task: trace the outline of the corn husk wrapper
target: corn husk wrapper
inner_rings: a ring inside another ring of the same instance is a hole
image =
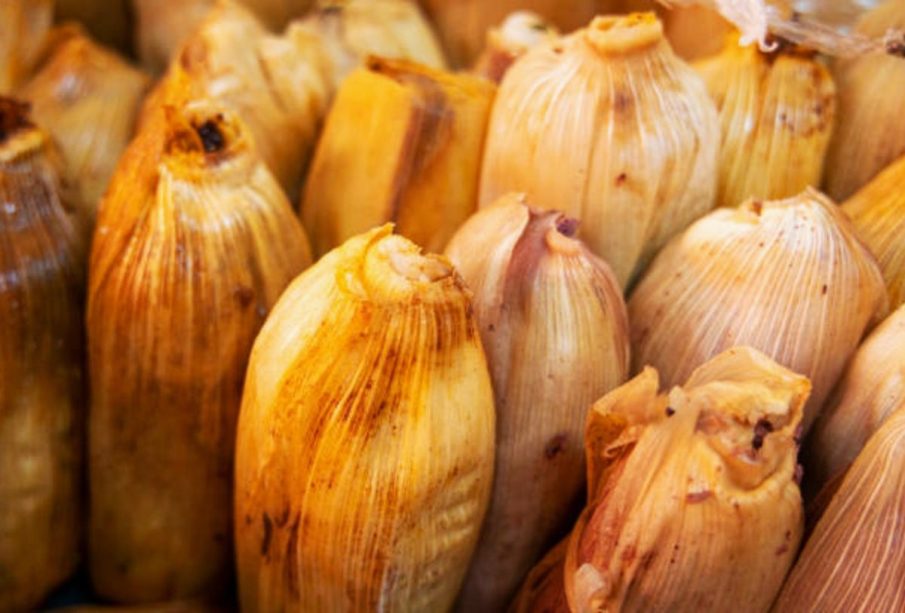
[[[114,48],[122,52],[129,52],[131,47],[131,33],[130,0],[53,0],[55,21],[60,22],[77,21],[90,31],[92,38],[103,44]]]
[[[455,231],[476,208],[482,145],[495,88],[485,80],[465,74],[446,73],[407,62],[372,58],[366,67],[354,72],[341,88],[332,107],[312,163],[302,203],[302,217],[311,231],[316,254],[323,254],[357,234],[392,220],[398,232],[430,250],[441,251]]]
[[[468,291],[444,257],[420,254],[417,247],[387,225],[353,238],[328,254],[288,288],[257,338],[249,367],[239,426],[236,466],[236,532],[240,598],[242,611],[446,611],[456,596],[478,536],[492,482],[494,426],[493,395]]]
[[[905,440],[905,408],[896,411],[870,439],[858,456],[807,543],[773,609],[777,613],[839,611],[900,611],[905,609],[905,549],[901,544],[905,537]]]
[[[826,189],[831,196],[840,201],[848,198],[867,184],[886,167],[905,154],[905,124],[901,121],[902,101],[905,96],[905,53],[897,55],[874,54],[836,62],[834,70],[839,92],[839,119],[827,158]],[[880,36],[890,28],[905,30],[905,4],[897,0],[891,0],[863,16],[855,29],[863,34]]]
[[[202,22],[209,11],[218,5],[218,0],[131,0],[135,17],[135,36],[138,55],[145,67],[155,73],[163,72],[185,42]],[[314,0],[236,0],[252,11],[273,32],[280,32],[292,18],[300,17],[314,4]]]
[[[349,74],[365,63],[371,55],[394,60],[406,60],[436,69],[446,69],[446,61],[439,43],[430,25],[413,0],[319,0],[310,16],[293,24],[291,28],[297,28],[318,38],[325,49],[329,64],[329,80],[334,90],[338,88]]]
[[[860,236],[877,258],[885,279],[892,308],[905,303],[905,246],[902,241],[902,234],[905,230],[905,155],[883,171],[845,203],[842,208],[851,219]]]
[[[797,197],[778,201],[750,201],[735,209],[719,209],[697,222],[661,252],[629,300],[634,369],[649,365],[656,366],[665,385],[677,385],[698,366],[730,346],[742,344],[758,349],[792,370],[806,375],[813,382],[813,392],[805,412],[804,427],[807,431],[868,327],[885,316],[887,301],[879,268],[838,206],[810,188]]]
[[[629,370],[628,324],[622,293],[608,266],[574,238],[578,223],[555,211],[543,212],[528,205],[522,195],[513,194],[474,215],[454,236],[446,253],[475,294],[474,307],[494,386],[497,414],[496,475],[490,509],[458,606],[463,611],[501,611],[509,604],[524,577],[554,539],[568,527],[584,486],[583,428],[589,405],[625,381]]]
[[[142,98],[149,84],[149,78],[112,52],[94,43],[77,27],[66,33],[46,63],[21,91],[20,95],[31,103],[33,116],[38,123],[45,126],[61,148],[65,161],[65,174],[68,182],[78,190],[80,215],[83,227],[90,232],[93,227],[97,207],[120,157],[132,136]]]
[[[0,94],[8,94],[14,92],[30,75],[41,56],[47,33],[51,26],[53,14],[53,0],[4,0],[0,5]]]
[[[484,48],[472,69],[473,73],[499,83],[512,63],[532,48],[559,37],[558,29],[538,15],[529,11],[517,11],[508,15],[499,26],[488,31]]]
[[[46,596],[75,570],[79,555],[84,401],[82,320],[84,288],[84,240],[71,206],[60,189],[59,162],[48,135],[34,126],[26,116],[26,107],[10,99],[0,98],[0,341],[0,611],[36,610]]]
[[[890,414],[905,404],[905,306],[901,306],[874,331],[855,353],[826,408],[817,422],[807,442],[807,479],[816,489],[845,472],[871,436],[883,423]]]
[[[787,370],[751,348],[735,348],[722,353],[697,369],[683,386],[658,394],[660,380],[652,367],[597,402],[591,410],[586,433],[589,503],[567,540],[540,565],[526,583],[515,611],[767,611],[795,557],[803,529],[803,511],[797,480],[797,435],[810,385],[806,378]]]
[[[484,206],[511,191],[524,191],[535,201],[561,203],[566,213],[581,220],[580,238],[609,264],[624,288],[639,269],[675,233],[712,208],[716,191],[719,126],[716,111],[699,76],[673,54],[662,34],[662,27],[652,13],[596,18],[589,27],[553,44],[541,45],[525,55],[506,73],[491,115],[481,180],[480,205]]]
[[[259,152],[290,198],[297,198],[329,96],[326,59],[317,38],[301,30],[291,30],[284,36],[269,35],[251,12],[233,2],[221,2],[204,20],[199,28],[186,43],[162,82],[146,101],[141,122],[167,104],[179,105],[198,96],[219,99],[246,122]]]
[[[718,203],[723,206],[737,206],[749,198],[781,199],[796,195],[807,187],[820,185],[825,157],[834,122],[836,93],[831,75],[812,53],[791,46],[766,55],[753,46],[740,47],[737,36],[732,36],[720,55],[696,64],[719,110],[722,136],[719,169]]]
[[[485,34],[493,27],[515,11],[531,11],[562,31],[570,32],[589,22],[599,11],[596,0],[498,0],[491,2],[480,0],[421,0],[421,4],[438,29],[443,44],[452,65],[461,68],[472,65],[479,56],[485,44]]]
[[[245,369],[252,343],[269,310],[290,280],[311,262],[304,232],[282,190],[255,152],[247,127],[223,105],[199,100],[182,107],[167,107],[135,138],[116,173],[99,214],[90,267],[87,323],[92,394],[90,418],[90,569],[96,592],[107,600],[134,603],[222,594],[231,573],[231,516],[233,448]]]

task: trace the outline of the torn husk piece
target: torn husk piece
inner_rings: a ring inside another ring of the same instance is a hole
[[[346,80],[336,97],[319,140],[307,181],[302,206],[302,216],[311,234],[316,254],[323,254],[355,235],[392,220],[397,231],[428,250],[441,251],[454,232],[475,211],[482,146],[495,87],[485,80],[471,75],[449,73],[404,61],[392,61],[374,57]]]
[[[82,516],[82,463],[84,430],[83,321],[85,239],[71,205],[60,190],[59,164],[48,135],[30,122],[25,104],[0,96],[0,321],[3,329],[0,335],[0,611],[37,610],[48,594],[74,572],[78,561]]]
[[[768,609],[794,559],[802,533],[803,517],[796,458],[803,408],[811,386],[806,378],[787,370],[751,348],[734,348],[722,353],[698,368],[683,386],[661,392],[657,372],[652,367],[598,401],[590,411],[586,433],[589,503],[558,555],[549,556],[525,584],[516,611],[716,611],[762,612]],[[569,609],[564,608],[558,589],[564,590]]]
[[[732,345],[745,344],[764,352],[778,362],[809,377],[814,389],[806,409],[803,428],[807,431],[867,329],[886,314],[888,301],[880,269],[839,207],[811,188],[794,198],[775,201],[751,200],[735,209],[720,209],[702,218],[660,252],[629,300],[629,318],[632,328],[632,355],[635,370],[649,364],[657,368],[665,385],[680,384],[694,368]]]
[[[3,0],[0,4],[0,94],[9,94],[15,91],[30,75],[41,55],[46,38],[52,22],[53,0]]]
[[[826,187],[829,194],[839,201],[846,199],[863,187],[886,167],[905,154],[905,124],[902,120],[903,101],[905,97],[905,42],[903,42],[903,53],[898,56],[886,55],[871,55],[836,62],[834,71],[839,91],[839,119],[827,158]],[[856,30],[880,35],[887,28],[905,29],[905,2],[893,0],[862,16]]]
[[[812,52],[785,44],[772,53],[763,53],[755,46],[740,47],[738,36],[729,36],[722,54],[695,64],[719,110],[722,136],[719,167],[718,205],[734,207],[751,198],[779,199],[794,196],[807,187],[820,185],[825,157],[835,118],[836,90],[830,73]]]
[[[421,4],[437,26],[440,37],[453,66],[461,68],[472,65],[478,57],[485,44],[485,35],[493,26],[500,23],[510,14],[516,11],[530,11],[561,30],[567,32],[577,29],[591,20],[601,9],[597,0],[421,0]]]
[[[885,279],[890,299],[890,304],[894,308],[905,302],[905,245],[902,240],[905,229],[905,155],[884,170],[846,202],[842,206],[843,211],[849,216],[859,235],[877,258]]]
[[[806,469],[806,485],[809,491],[816,492],[832,479],[845,472],[869,438],[892,412],[905,404],[905,306],[901,306],[877,328],[855,353],[834,393],[806,441],[804,457]]]
[[[586,29],[531,49],[506,73],[492,110],[481,177],[480,206],[485,206],[511,191],[523,191],[536,202],[561,204],[564,212],[581,220],[580,237],[596,255],[608,262],[623,288],[670,237],[713,207],[716,189],[719,127],[716,109],[699,76],[673,53],[663,36],[662,25],[651,12],[626,15],[596,18]]]
[[[97,206],[121,155],[132,137],[141,101],[149,83],[149,78],[114,53],[96,44],[77,26],[70,26],[56,34],[58,41],[53,51],[38,73],[21,89],[20,95],[31,103],[33,116],[38,123],[45,126],[57,142],[64,156],[67,181],[79,192],[79,212],[83,227],[90,233],[93,227]]]
[[[291,30],[284,36],[275,36],[268,33],[250,11],[234,2],[221,1],[206,17],[198,29],[185,44],[164,78],[146,102],[142,120],[168,104],[179,105],[195,97],[208,97],[220,100],[246,122],[260,154],[292,200],[297,197],[330,92],[327,77],[327,62],[316,36],[299,30]]]
[[[199,99],[181,107],[167,106],[142,129],[123,157],[99,212],[90,266],[87,322],[92,398],[90,417],[90,570],[95,592],[109,600],[132,603],[223,594],[232,576],[231,517],[233,452],[242,387],[251,345],[269,310],[288,283],[311,262],[303,227],[276,181],[256,152],[247,126],[224,105]]]
[[[542,43],[555,39],[559,34],[555,27],[536,14],[528,11],[518,11],[509,15],[499,26],[488,31],[484,49],[472,69],[473,73],[499,83],[512,63],[532,48]]]
[[[772,610],[776,613],[815,613],[829,611],[905,611],[905,549],[902,545],[905,537],[905,407],[895,412],[869,440],[858,456],[813,532]]]
[[[455,234],[446,253],[475,294],[473,303],[494,386],[497,414],[496,476],[491,504],[458,606],[460,611],[497,611],[505,609],[526,574],[552,541],[569,526],[584,486],[583,431],[588,405],[626,380],[629,366],[628,323],[621,291],[608,266],[574,237],[578,223],[559,212],[535,209],[522,195],[512,194],[473,215]]]
[[[493,392],[466,285],[444,257],[423,253],[388,224],[352,238],[323,257],[286,290],[257,338],[248,371],[238,431],[236,470],[235,526],[241,609],[250,613],[280,611],[448,611],[460,587],[484,517],[493,476],[494,428]]]
[[[406,60],[436,69],[444,69],[447,65],[440,46],[430,25],[422,14],[414,0],[319,0],[311,16],[292,24],[291,28],[298,28],[317,37],[321,42],[330,66],[328,79],[334,90],[340,86],[348,74],[366,62],[371,55],[394,60]]]

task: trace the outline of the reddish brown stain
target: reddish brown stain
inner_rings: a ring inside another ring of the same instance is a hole
[[[686,501],[690,504],[696,504],[705,501],[713,496],[713,493],[709,490],[703,490],[705,491],[687,493],[686,497]]]
[[[545,457],[551,460],[558,456],[565,450],[567,437],[566,435],[561,433],[553,437],[547,444],[545,448]]]
[[[267,556],[270,548],[272,537],[272,531],[273,529],[271,520],[267,513],[262,514],[262,524],[263,532],[261,544],[261,556]]]

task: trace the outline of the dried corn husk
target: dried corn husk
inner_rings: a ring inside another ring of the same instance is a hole
[[[472,72],[495,82],[499,83],[512,63],[532,48],[555,39],[560,34],[555,27],[538,15],[529,11],[518,11],[508,15],[499,26],[488,31],[484,49],[476,61]]]
[[[444,257],[420,254],[418,248],[385,226],[353,238],[325,256],[287,289],[256,341],[248,373],[239,426],[236,466],[236,528],[240,599],[243,611],[447,611],[458,591],[477,538],[489,496],[493,469],[494,418],[492,389],[467,290]]]
[[[74,20],[79,22],[90,31],[92,37],[101,43],[127,53],[131,47],[131,25],[129,0],[53,0],[54,6],[54,17],[57,22],[70,21]]]
[[[895,409],[905,404],[905,306],[901,306],[875,330],[854,355],[828,404],[807,440],[807,479],[811,488],[815,491],[844,472],[855,459],[869,438]]]
[[[596,254],[608,262],[624,288],[639,269],[675,233],[713,207],[716,188],[719,127],[716,110],[699,76],[673,54],[653,13],[596,18],[589,27],[555,43],[542,45],[525,54],[509,71],[503,81],[491,115],[481,181],[481,206],[511,191],[524,191],[536,201],[561,203],[566,213],[582,220],[581,237]]]
[[[364,63],[372,55],[394,60],[406,60],[436,69],[446,68],[446,62],[439,44],[429,24],[425,19],[414,0],[319,0],[313,13],[307,18],[292,25],[290,29],[300,29],[317,37],[321,42],[329,59],[329,79],[334,90],[339,87],[349,74]]]
[[[578,28],[590,21],[598,11],[597,0],[498,0],[491,2],[484,0],[421,0],[422,5],[437,26],[441,39],[453,66],[462,68],[473,64],[483,48],[487,31],[513,11],[526,10],[535,13],[562,30],[568,32]]]
[[[826,182],[827,192],[837,200],[845,200],[865,185],[881,171],[905,153],[905,122],[902,122],[902,101],[905,97],[905,55],[872,54],[852,59],[837,61],[834,70],[839,92],[839,118],[827,157]],[[905,4],[899,0],[890,0],[863,16],[856,27],[856,31],[869,36],[882,36],[890,27],[905,31]]]
[[[851,219],[860,236],[877,258],[885,279],[892,308],[905,303],[905,245],[902,240],[905,222],[905,155],[883,171],[845,203],[842,208]]]
[[[292,31],[281,37],[269,35],[248,10],[233,2],[223,1],[206,17],[199,28],[186,43],[164,79],[146,103],[143,117],[150,115],[168,103],[178,105],[195,97],[208,97],[220,100],[246,122],[261,155],[292,200],[297,197],[329,95],[325,58],[316,36],[300,30]]]
[[[473,303],[494,386],[498,422],[495,479],[490,511],[458,605],[461,611],[495,611],[505,609],[527,573],[550,543],[568,527],[584,485],[583,429],[588,407],[599,397],[624,382],[629,370],[628,323],[621,291],[608,266],[574,238],[578,223],[555,211],[543,212],[529,206],[522,195],[513,194],[474,215],[455,235],[446,252],[475,295]]]
[[[773,53],[765,54],[753,46],[741,47],[737,36],[732,36],[720,55],[696,64],[720,112],[722,138],[717,202],[724,206],[735,206],[750,198],[782,199],[796,195],[807,187],[820,185],[825,156],[834,123],[836,91],[830,73],[811,52],[790,46],[783,47]]]
[[[49,59],[19,94],[31,103],[35,120],[46,127],[64,153],[66,180],[79,190],[79,209],[83,227],[90,231],[93,227],[96,209],[119,159],[132,136],[141,100],[149,83],[148,77],[112,52],[94,43],[78,28],[71,28],[60,40]]]
[[[0,94],[10,94],[29,77],[40,57],[53,16],[53,0],[3,0],[0,4]]]
[[[818,192],[808,189],[797,197],[778,201],[749,201],[736,210],[720,209],[699,220],[659,254],[629,302],[634,367],[638,369],[649,364],[657,368],[665,386],[680,383],[700,364],[732,345],[745,344],[763,351],[783,365],[808,376],[814,386],[805,414],[804,427],[807,431],[868,327],[885,314],[887,301],[879,268],[839,208]]]
[[[794,612],[855,611],[902,611],[905,607],[905,549],[901,546],[905,537],[905,439],[905,408],[896,411],[870,439],[858,456],[807,543],[773,609],[777,613]]]
[[[407,62],[372,58],[365,67],[355,71],[341,88],[331,110],[313,160],[304,195],[302,213],[307,228],[311,230],[316,254],[324,254],[352,236],[389,221],[396,222],[398,232],[430,250],[441,250],[461,223],[475,210],[482,145],[495,88],[485,80],[465,74],[454,75]]]
[[[246,363],[254,339],[269,310],[289,281],[311,261],[305,234],[285,195],[256,153],[245,125],[223,105],[197,100],[183,107],[167,107],[147,124],[126,153],[100,209],[91,258],[87,323],[92,393],[90,420],[91,519],[90,524],[91,573],[96,591],[104,598],[121,602],[143,602],[221,594],[231,574],[231,513],[233,444]]]
[[[590,502],[567,540],[530,576],[515,611],[767,611],[795,557],[803,526],[803,511],[797,480],[797,435],[810,385],[806,378],[785,369],[751,348],[734,348],[719,355],[698,368],[683,386],[658,394],[660,384],[656,370],[647,368],[633,380],[600,399],[591,410],[586,435]]]
[[[84,348],[82,330],[85,242],[70,203],[65,202],[59,179],[59,162],[47,134],[34,126],[26,116],[26,106],[7,98],[0,98],[0,335],[0,611],[35,610],[52,590],[76,569],[80,534],[84,381],[82,377]]]

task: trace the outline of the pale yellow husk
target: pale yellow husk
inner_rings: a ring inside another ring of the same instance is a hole
[[[905,243],[902,239],[905,228],[905,155],[884,170],[842,205],[842,209],[851,219],[860,236],[877,258],[885,279],[892,308],[905,303]]]
[[[90,416],[90,571],[95,591],[105,599],[127,603],[222,595],[232,575],[231,535],[232,460],[242,386],[251,345],[268,312],[288,283],[310,263],[310,251],[301,225],[283,191],[255,151],[248,127],[221,103],[198,100],[180,107],[169,106],[149,121],[127,150],[99,212],[90,266],[87,324],[92,398]]]
[[[454,236],[446,253],[475,294],[473,303],[494,386],[498,425],[494,490],[488,516],[458,607],[463,611],[501,611],[508,605],[524,577],[551,542],[567,528],[584,486],[583,430],[588,408],[594,401],[626,380],[629,367],[628,323],[621,291],[609,267],[574,237],[578,223],[557,212],[538,210],[521,195],[513,194],[473,215]]]
[[[661,252],[629,301],[634,367],[655,366],[666,386],[682,382],[697,366],[730,346],[742,344],[757,348],[785,366],[808,376],[814,388],[805,412],[804,427],[807,431],[867,329],[885,315],[888,305],[880,269],[838,206],[810,188],[797,197],[776,201],[750,201],[735,209],[720,209],[698,221]]]
[[[412,61],[431,68],[442,69],[446,67],[446,61],[435,34],[414,0],[319,0],[313,13],[307,18],[293,24],[292,28],[299,28],[314,35],[320,39],[330,63],[330,81],[334,89],[339,87],[347,75],[364,63],[369,56],[374,55],[387,59]]]
[[[60,187],[60,166],[49,136],[28,121],[25,108],[8,98],[0,98],[0,326],[0,554],[0,611],[36,611],[48,594],[74,572],[78,562],[82,514],[84,412],[83,343],[83,311],[85,240],[73,208]]]
[[[589,503],[565,544],[554,550],[526,583],[515,611],[721,611],[760,612],[768,609],[796,555],[803,529],[803,509],[797,480],[797,435],[810,385],[806,378],[787,370],[751,348],[735,348],[722,353],[697,369],[683,386],[659,393],[660,380],[652,367],[597,402],[591,410],[586,434]]]
[[[488,117],[495,89],[491,83],[471,75],[446,73],[408,62],[372,58],[366,66],[354,72],[341,88],[329,114],[313,160],[302,203],[302,214],[307,228],[311,230],[316,254],[324,254],[355,235],[387,222],[395,222],[397,231],[428,250],[441,251],[455,231],[476,208],[481,154]]]
[[[494,415],[491,384],[468,292],[446,259],[425,254],[387,225],[353,238],[325,256],[286,290],[258,337],[248,371],[237,440],[235,522],[240,601],[243,611],[448,611],[458,591],[474,547],[489,498],[493,467]]]
[[[481,180],[480,205],[484,206],[511,191],[524,191],[537,202],[556,203],[568,214],[581,219],[581,239],[610,265],[624,287],[670,237],[713,207],[716,189],[719,126],[716,109],[699,77],[672,52],[662,33],[662,26],[651,13],[595,19],[589,27],[555,43],[541,45],[523,56],[505,75],[491,115]]]
[[[53,0],[3,0],[0,4],[0,94],[11,94],[29,77],[40,57],[53,16]]]
[[[42,69],[20,90],[20,95],[31,103],[33,116],[40,125],[45,126],[61,148],[65,161],[65,177],[69,184],[78,190],[80,214],[83,226],[90,232],[93,227],[97,207],[121,155],[132,137],[140,105],[149,83],[149,78],[117,55],[93,42],[77,27],[56,34],[60,40]]]
[[[723,53],[694,65],[707,85],[720,113],[721,143],[717,202],[722,206],[737,206],[749,198],[779,199],[794,196],[809,186],[818,187],[821,183],[825,157],[835,118],[836,91],[831,75],[813,53],[794,48],[785,48],[769,54],[759,51],[756,46],[741,47],[737,36],[728,37]]]
[[[283,36],[270,35],[251,12],[234,2],[220,1],[185,44],[170,66],[167,74],[146,102],[142,120],[168,103],[178,105],[193,97],[210,97],[221,101],[247,123],[259,152],[293,202],[298,195],[330,93],[328,78],[328,63],[317,37],[304,31],[292,29]]]
[[[905,549],[901,546],[905,537],[905,449],[905,407],[895,412],[871,438],[858,456],[807,543],[773,609],[775,613],[815,613],[829,611],[905,611]]]
[[[905,153],[905,124],[902,120],[902,102],[905,97],[905,57],[892,55],[871,54],[866,56],[835,62],[834,71],[839,93],[838,123],[828,153],[825,183],[827,192],[838,201],[845,200],[865,185],[886,167]],[[856,27],[857,32],[881,37],[890,27],[905,30],[905,4],[899,0],[890,0],[863,16]]]
[[[529,11],[520,10],[510,14],[498,26],[488,31],[484,48],[473,67],[472,72],[495,82],[499,83],[512,63],[532,48],[556,38],[559,34],[558,29],[538,15]]]
[[[869,438],[894,411],[905,404],[905,306],[901,306],[874,331],[855,353],[826,408],[809,436],[805,455],[808,485],[815,491],[834,479],[839,478],[852,463]]]

